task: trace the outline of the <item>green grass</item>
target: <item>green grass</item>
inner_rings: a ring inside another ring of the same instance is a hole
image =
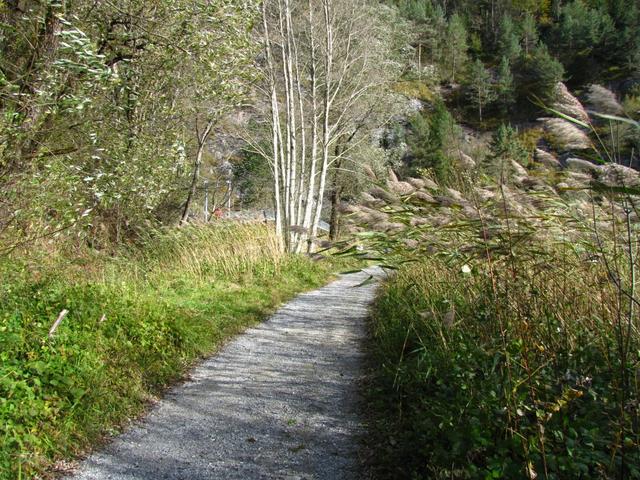
[[[137,416],[169,385],[179,379],[196,360],[214,352],[225,340],[261,320],[283,302],[301,291],[316,287],[327,281],[336,265],[329,262],[314,262],[306,258],[279,254],[270,233],[262,226],[226,226],[218,228],[185,229],[167,232],[152,240],[143,249],[130,252],[124,257],[106,260],[88,256],[72,261],[57,257],[53,260],[42,257],[42,263],[16,258],[1,263],[0,312],[0,479],[29,478],[50,472],[55,461],[72,457],[90,447],[106,434],[116,431],[130,419]],[[62,309],[70,310],[51,339],[48,330]]]
[[[476,264],[471,274],[462,273],[460,267],[431,258],[404,268],[385,285],[375,305],[372,323],[372,356],[375,379],[368,394],[373,417],[376,478],[453,479],[533,478],[552,479],[599,478],[640,478],[640,446],[637,426],[640,353],[633,339],[630,354],[621,361],[618,338],[627,327],[615,310],[617,297],[601,268],[565,251],[543,263],[529,264],[520,257],[514,270],[490,271],[485,265]]]

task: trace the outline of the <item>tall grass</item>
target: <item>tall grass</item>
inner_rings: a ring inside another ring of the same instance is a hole
[[[225,277],[241,274],[251,269],[266,265],[277,267],[286,257],[279,247],[277,240],[271,229],[260,223],[248,223],[220,222],[213,228],[195,225],[179,229],[171,229],[159,236],[155,236],[148,240],[141,251],[146,264],[155,271],[165,275],[172,265],[180,265],[179,270],[195,277],[201,278],[213,275]]]
[[[471,274],[438,259],[404,268],[385,289],[376,305],[373,332],[377,359],[383,367],[379,378],[387,395],[385,409],[394,413],[378,423],[382,432],[391,430],[397,444],[389,450],[388,464],[401,467],[392,478],[567,478],[639,478],[638,437],[637,335],[627,336],[624,315],[621,324],[618,293],[608,280],[606,272],[570,251],[559,249],[540,263],[517,259],[514,270],[474,264]]]
[[[30,478],[56,470],[56,461],[70,458],[88,448],[104,435],[116,431],[137,415],[198,358],[212,353],[228,337],[257,322],[284,300],[298,292],[322,284],[332,272],[331,264],[283,254],[275,247],[275,238],[268,226],[257,224],[225,224],[215,227],[191,227],[163,232],[149,239],[142,248],[133,249],[114,258],[104,258],[91,251],[77,255],[29,252],[0,262],[2,281],[0,288],[0,479]],[[70,311],[50,337],[49,330],[63,308]]]
[[[637,289],[639,216],[635,186],[639,173],[614,165],[588,167],[588,173],[552,170],[535,162],[526,169],[512,167],[510,157],[496,158],[492,178],[477,172],[460,178],[455,190],[434,185],[423,189],[415,180],[413,192],[400,191],[390,184],[385,195],[378,191],[351,215],[363,229],[357,241],[400,270],[383,288],[374,310],[372,345],[377,380],[370,396],[377,416],[374,422],[378,445],[378,475],[383,478],[512,479],[640,478],[640,322]]]

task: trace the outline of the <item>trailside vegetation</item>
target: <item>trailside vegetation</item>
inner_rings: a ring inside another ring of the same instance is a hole
[[[208,227],[196,226],[158,233],[144,245],[112,258],[89,252],[69,260],[67,255],[18,256],[0,266],[3,281],[0,290],[0,479],[32,478],[47,473],[65,473],[65,463],[55,463],[84,453],[134,420],[197,360],[211,354],[231,336],[256,323],[295,293],[323,284],[337,265],[283,254],[272,229],[263,224],[225,224]]]
[[[376,455],[372,469],[381,478],[442,478],[471,479],[506,478],[640,478],[638,354],[640,346],[637,285],[640,173],[611,160],[603,143],[592,154],[601,164],[570,157],[563,166],[550,152],[528,150],[526,140],[511,126],[502,126],[495,134],[482,161],[442,184],[433,170],[421,177],[383,181],[349,211],[357,243],[344,253],[377,257],[398,272],[387,281],[375,305],[371,326],[373,377],[368,399],[372,403]],[[562,121],[575,128],[588,125],[566,116]],[[638,122],[617,120],[636,131],[640,130]],[[578,130],[582,139],[597,133],[594,126],[591,131]]]

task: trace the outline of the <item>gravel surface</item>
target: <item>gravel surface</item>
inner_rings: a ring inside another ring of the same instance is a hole
[[[266,322],[236,338],[217,354],[194,369],[189,381],[170,391],[141,423],[115,439],[104,451],[95,454],[82,463],[76,475],[70,478],[77,480],[118,479],[181,479],[185,480],[214,479],[285,479],[290,480],[325,479],[332,480],[359,478],[358,438],[363,432],[358,406],[358,380],[363,368],[363,344],[367,309],[374,296],[376,284],[357,286],[372,275],[380,275],[380,270],[371,269],[366,272],[345,275],[324,288],[301,295],[283,307]]]

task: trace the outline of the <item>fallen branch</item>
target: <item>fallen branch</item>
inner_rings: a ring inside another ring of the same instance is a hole
[[[61,322],[69,312],[67,309],[63,309],[60,313],[58,317],[50,329],[48,335],[51,339],[53,335]]]

